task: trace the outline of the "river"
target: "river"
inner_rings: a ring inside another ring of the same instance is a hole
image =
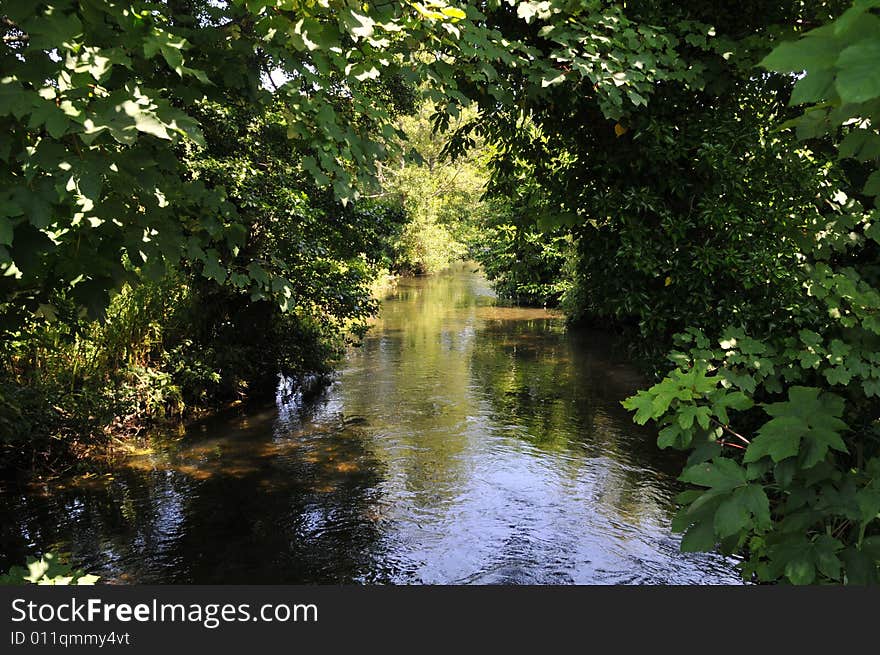
[[[440,275],[400,280],[362,344],[351,348],[331,386],[306,403],[296,394],[280,393],[275,404],[194,423],[182,434],[156,438],[150,451],[129,457],[112,475],[86,477],[7,493],[0,514],[1,552],[13,562],[43,550],[65,552],[107,582],[161,583],[622,584],[738,584],[734,561],[712,554],[682,554],[670,527],[681,457],[657,450],[651,431],[635,426],[619,402],[642,383],[635,371],[612,352],[607,336],[566,333],[561,317],[543,310],[499,306],[486,279],[469,263]]]

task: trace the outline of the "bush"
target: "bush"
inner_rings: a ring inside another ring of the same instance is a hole
[[[297,376],[307,372],[325,372],[342,351],[342,334],[325,323],[294,312],[282,312],[276,304],[266,301],[250,302],[246,296],[177,276],[155,284],[146,282],[136,287],[125,287],[111,302],[104,322],[84,320],[77,315],[33,320],[22,334],[5,344],[2,353],[6,364],[0,377],[0,466],[12,470],[32,465],[65,466],[80,456],[105,446],[110,436],[135,437],[157,421],[181,419],[188,413],[275,392],[280,373]]]
[[[510,212],[499,212],[481,234],[480,247],[474,249],[473,255],[482,265],[484,270],[500,297],[518,304],[555,307],[570,287],[570,280],[566,273],[566,266],[571,257],[571,239],[564,233],[545,233],[504,220]]]
[[[793,281],[802,292],[797,304],[772,313],[772,320],[719,331],[691,328],[677,337],[679,349],[670,354],[676,367],[661,381],[624,402],[639,423],[658,421],[660,446],[692,451],[681,479],[695,487],[683,493],[674,527],[684,533],[682,549],[743,552],[742,575],[760,582],[876,584],[880,581],[880,253],[879,213],[863,209],[880,195],[880,171],[876,170],[878,135],[877,89],[864,88],[860,71],[880,68],[878,30],[860,27],[880,24],[867,5],[857,4],[835,23],[806,34],[800,41],[779,45],[763,62],[771,70],[802,73],[792,95],[800,102],[819,102],[795,122],[799,136],[820,142],[828,134],[847,160],[842,190],[823,193],[828,215],[800,214],[803,231],[785,279],[786,287]],[[859,60],[844,53],[861,53]]]

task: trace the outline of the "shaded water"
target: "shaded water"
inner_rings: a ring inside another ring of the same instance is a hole
[[[561,319],[541,310],[498,307],[486,280],[467,265],[439,276],[402,280],[361,347],[351,349],[336,380],[318,399],[304,404],[298,396],[279,396],[277,405],[242,416],[223,416],[191,426],[183,437],[156,444],[153,453],[133,457],[113,475],[23,493],[7,492],[0,513],[0,552],[12,562],[43,550],[65,551],[107,580],[149,583],[673,583],[737,583],[732,562],[714,555],[682,555],[669,528],[679,460],[657,451],[652,434],[635,426],[618,402],[641,382],[629,367],[607,356],[610,348],[594,335],[566,335]]]

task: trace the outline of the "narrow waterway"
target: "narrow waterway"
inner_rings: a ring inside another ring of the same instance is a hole
[[[463,265],[439,276],[402,280],[361,346],[351,349],[334,382],[320,396],[304,403],[298,395],[279,395],[276,405],[194,424],[184,435],[157,441],[150,452],[132,457],[113,474],[5,494],[0,514],[1,552],[12,562],[43,549],[66,552],[107,581],[149,583],[342,583],[703,584],[739,582],[732,562],[719,556],[682,554],[670,527],[680,459],[655,447],[653,434],[634,425],[618,402],[641,383],[633,369],[611,355],[606,338],[566,334],[561,318],[541,310],[497,306],[490,286],[473,265]]]

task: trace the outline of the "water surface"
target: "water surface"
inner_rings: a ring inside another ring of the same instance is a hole
[[[158,440],[151,453],[133,457],[113,475],[5,493],[0,511],[0,535],[5,565],[44,550],[65,551],[108,581],[148,583],[327,583],[705,584],[738,582],[732,561],[717,556],[681,554],[670,527],[680,459],[657,450],[652,433],[635,426],[618,402],[642,382],[632,368],[611,355],[608,340],[595,334],[567,335],[561,318],[543,310],[499,306],[485,278],[471,265],[462,265],[443,275],[402,280],[361,346],[351,349],[334,382],[316,399],[304,403],[298,394],[280,394],[274,406],[215,418],[191,426],[181,438]]]

